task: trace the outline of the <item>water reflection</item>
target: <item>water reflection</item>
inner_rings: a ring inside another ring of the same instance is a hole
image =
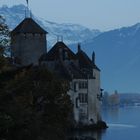
[[[140,138],[140,131],[139,133],[140,127],[140,107],[125,107],[121,108],[113,108],[103,109],[102,112],[102,119],[108,123],[109,127],[106,131],[95,132],[91,131],[73,132],[72,137],[70,138],[76,138],[78,139],[70,139],[73,140],[110,140],[139,140]]]
[[[102,131],[95,131],[97,132],[93,131],[74,131],[76,132],[71,133],[68,139],[69,140],[102,140],[102,133],[105,133],[105,131],[100,132]]]
[[[118,121],[119,115],[119,107],[115,107],[117,108],[107,108],[102,110],[103,117],[103,121],[105,117],[105,119],[108,118],[110,120],[114,121]]]

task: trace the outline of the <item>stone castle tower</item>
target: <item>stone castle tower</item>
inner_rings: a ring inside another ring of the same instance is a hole
[[[25,18],[11,33],[11,46],[12,46],[11,50],[12,54],[11,54],[14,59],[14,62],[17,64],[24,66],[31,64],[36,65],[38,65],[39,61],[38,61],[41,55],[46,53],[47,52],[47,48],[46,37],[47,32],[43,29],[31,18]]]

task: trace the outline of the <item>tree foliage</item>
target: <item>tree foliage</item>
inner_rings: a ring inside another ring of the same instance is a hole
[[[4,20],[3,16],[0,15],[0,46],[8,46],[9,44],[10,36],[9,29],[5,22],[5,18]]]
[[[50,73],[46,68],[34,67],[31,66],[22,68],[10,67],[8,64],[7,58],[4,56],[5,49],[9,44],[9,31],[4,19],[1,15],[0,18],[0,139],[7,140],[63,140],[65,137],[65,131],[70,121],[69,116],[72,110],[72,107],[69,96],[67,95],[68,85],[66,81],[59,80]]]
[[[67,90],[65,82],[57,79],[49,72],[44,68],[30,68],[28,69],[24,69],[16,71],[8,72],[10,76],[7,79],[5,76],[1,76],[0,85],[1,88],[0,93],[0,139],[11,140],[11,139],[18,140],[41,140],[39,139],[46,140],[63,140],[65,136],[65,131],[68,126],[69,122],[69,115],[72,108],[71,104],[70,99],[66,92]]]
[[[0,14],[0,72],[4,69],[6,68],[7,62],[6,58],[4,57],[5,53],[9,50],[9,44],[10,40],[9,33],[10,35],[9,30],[9,29],[5,22],[5,20]]]

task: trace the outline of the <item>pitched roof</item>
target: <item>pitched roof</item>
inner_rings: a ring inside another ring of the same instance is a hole
[[[93,76],[93,68],[94,68],[100,71],[96,65],[94,64],[93,63],[90,58],[89,58],[85,52],[83,52],[79,47],[79,50],[77,54],[73,53],[62,41],[60,41],[56,43],[48,53],[42,55],[40,59],[40,63],[42,61],[50,62],[49,61],[53,62],[53,66],[49,65],[48,64],[48,68],[50,68],[50,70],[54,72],[54,73],[62,78],[66,79],[70,79],[69,80],[74,78],[79,79],[95,78]],[[67,57],[63,59],[63,55],[65,54],[66,51]],[[70,61],[65,61],[65,60],[69,60]],[[71,61],[72,60],[74,61]]]
[[[41,60],[47,60],[51,61],[60,59],[61,56],[59,56],[63,54],[60,54],[60,48],[62,51],[66,51],[69,59],[71,59],[76,60],[76,56],[65,44],[61,41],[60,41],[56,43],[46,55],[42,55]]]
[[[33,33],[46,34],[47,32],[31,18],[25,18],[11,33],[11,34],[24,33]]]
[[[88,57],[86,53],[81,50],[79,51],[78,51],[76,55],[79,61],[79,64],[80,68],[88,68],[88,69],[92,68],[96,69],[100,71],[100,69],[94,64],[93,63],[89,57]]]
[[[58,63],[55,63],[55,69],[52,70],[54,73],[55,74],[59,77],[63,79],[72,80],[74,78],[78,79],[82,79],[85,78],[83,79],[87,78],[87,75],[84,73],[73,63],[72,62],[67,64],[60,60]]]

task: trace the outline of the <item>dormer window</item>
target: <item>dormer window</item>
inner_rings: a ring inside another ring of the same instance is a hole
[[[68,53],[66,49],[64,49],[63,52],[63,60],[67,60],[68,58]]]

